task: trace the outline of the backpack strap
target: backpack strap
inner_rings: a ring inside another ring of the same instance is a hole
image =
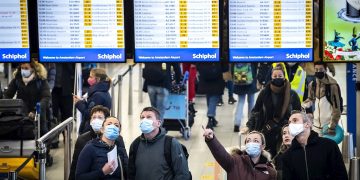
[[[172,145],[172,139],[173,137],[165,135],[164,150],[165,159],[168,165],[171,169],[173,172],[172,163],[171,153]]]

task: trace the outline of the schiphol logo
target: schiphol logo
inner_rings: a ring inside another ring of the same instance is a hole
[[[203,60],[210,59],[216,59],[217,57],[217,53],[211,54],[210,53],[204,54],[199,53],[197,54],[193,54],[193,59],[205,59]]]
[[[122,54],[98,54],[98,58],[99,60],[102,59],[113,60],[118,59],[122,59]]]
[[[2,54],[2,59],[4,60],[9,59],[13,60],[22,59],[27,59],[27,55],[26,53],[24,54],[18,54],[20,53],[14,54],[10,54],[10,53],[8,54]]]
[[[310,59],[310,53],[305,54],[301,53],[300,54],[296,53],[292,53],[290,54],[286,54],[286,59]]]

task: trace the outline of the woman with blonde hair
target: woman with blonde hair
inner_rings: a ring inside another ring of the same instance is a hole
[[[276,180],[276,172],[272,164],[270,163],[271,159],[271,155],[266,151],[264,149],[266,145],[265,139],[263,134],[259,132],[255,131],[248,133],[245,139],[245,143],[246,149],[241,151],[239,148],[232,150],[231,154],[229,154],[217,139],[211,129],[206,129],[203,135],[208,146],[211,152],[216,160],[220,165],[227,173],[227,180],[246,180],[250,179],[255,180]]]
[[[91,127],[89,123],[90,117],[90,112],[93,107],[97,105],[101,105],[106,107],[111,110],[111,97],[108,91],[109,91],[111,84],[111,80],[106,73],[105,69],[99,68],[93,68],[95,69],[91,69],[89,78],[87,80],[90,86],[89,90],[88,90],[87,94],[82,97],[76,96],[74,94],[73,98],[75,105],[76,108],[81,112],[83,117],[81,123],[79,131],[79,134],[83,134],[91,129]]]

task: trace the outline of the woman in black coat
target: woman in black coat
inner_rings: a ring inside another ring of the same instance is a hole
[[[97,105],[102,105],[108,108],[109,109],[111,109],[111,97],[108,91],[109,91],[111,84],[111,80],[107,75],[105,70],[101,68],[95,68],[90,71],[90,77],[88,78],[88,82],[90,85],[90,87],[87,94],[87,97],[83,98],[81,98],[77,96],[73,96],[74,98],[75,107],[82,113],[82,119],[79,131],[79,134],[83,134],[91,129],[91,127],[89,123],[90,117],[90,112],[93,107]]]
[[[299,98],[296,92],[290,89],[290,83],[286,80],[284,75],[284,71],[281,66],[276,66],[272,71],[272,78],[271,83],[267,84],[264,89],[260,92],[255,105],[251,113],[247,126],[250,131],[256,130],[262,132],[265,136],[267,144],[266,148],[271,154],[273,157],[277,152],[277,147],[281,140],[280,132],[282,127],[287,124],[290,114],[292,110],[301,110],[301,106]]]
[[[214,63],[200,63],[196,65],[198,71],[200,75],[199,79],[198,92],[200,94],[206,94],[207,106],[207,110],[208,122],[206,127],[212,129],[213,129],[213,127],[217,126],[218,122],[215,118],[216,114],[216,106],[220,99],[222,94],[223,94],[225,86],[225,82],[223,78],[222,73],[228,71],[228,64]]]

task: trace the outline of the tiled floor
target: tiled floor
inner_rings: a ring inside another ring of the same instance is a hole
[[[198,112],[195,119],[195,123],[192,128],[190,140],[186,141],[182,139],[179,132],[172,131],[169,134],[174,136],[187,147],[190,155],[189,160],[189,166],[194,180],[203,180],[224,179],[224,174],[220,167],[215,162],[202,136],[203,131],[200,125],[206,125],[207,120],[206,113],[206,102],[204,97],[196,97],[196,103],[195,107]],[[121,133],[125,140],[127,151],[131,143],[140,133],[138,126],[139,120],[139,114],[142,108],[150,104],[147,94],[143,94],[143,102],[139,104],[139,85],[138,81],[139,73],[138,66],[136,66],[133,72],[133,90],[132,94],[129,94],[129,76],[127,75],[123,80],[122,94],[120,95],[122,108],[121,112],[122,129]],[[217,119],[219,122],[219,126],[215,128],[215,133],[222,144],[226,147],[235,146],[239,145],[240,139],[237,133],[233,133],[233,121],[236,104],[232,105],[227,104],[227,91],[224,96],[224,100],[225,104],[221,107],[217,107]],[[51,152],[54,157],[54,165],[51,167],[46,169],[47,179],[54,180],[60,180],[64,179],[63,166],[63,144],[60,142],[60,148]],[[340,64],[336,65],[337,73],[335,77],[339,83],[342,89],[342,93],[345,93],[346,81],[345,79],[346,75],[345,64]],[[109,72],[114,78],[119,72],[121,73],[125,71],[127,67],[123,64],[112,64],[107,66]],[[133,98],[133,114],[128,116],[128,99],[131,95]],[[346,117],[343,117],[343,123],[346,127]],[[344,102],[346,102],[346,96],[343,94]],[[247,113],[245,113],[244,119],[247,119]],[[114,97],[119,101],[119,96]],[[114,92],[118,92],[116,88]],[[242,123],[245,124],[244,120]]]

